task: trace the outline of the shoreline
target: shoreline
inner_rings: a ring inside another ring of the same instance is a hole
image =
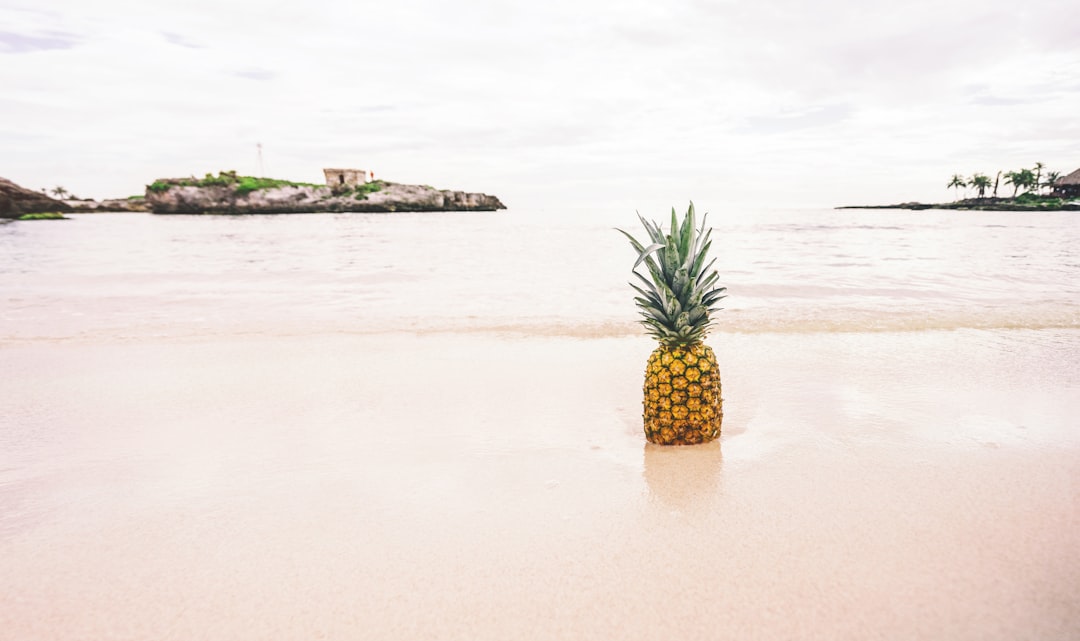
[[[928,210],[926,209],[977,211],[1080,211],[1080,202],[1065,202],[1060,204],[1018,203],[1014,202],[1010,199],[987,199],[971,199],[949,203],[931,203],[909,202],[887,205],[849,205],[833,207],[837,210],[855,209]]]

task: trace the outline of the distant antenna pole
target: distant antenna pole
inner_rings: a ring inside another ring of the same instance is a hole
[[[259,177],[264,177],[264,168],[262,146],[261,142],[257,144],[257,169]]]

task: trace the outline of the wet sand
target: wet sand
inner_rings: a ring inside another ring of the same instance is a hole
[[[652,344],[645,338],[573,338],[470,334],[346,334],[8,343],[0,347],[0,407],[0,639],[980,639],[1080,639],[1080,332],[1042,331],[717,335],[710,339],[722,364],[726,415],[721,442],[692,448],[647,447],[640,432],[640,375]]]

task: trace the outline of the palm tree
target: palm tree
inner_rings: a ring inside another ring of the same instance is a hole
[[[999,170],[996,175],[993,186],[992,198],[997,198],[998,188],[1001,176],[1002,176],[1002,171]]]
[[[947,188],[953,188],[957,189],[967,187],[968,185],[963,178],[963,177],[958,174],[954,174],[951,179],[951,181],[947,184]]]
[[[1020,176],[1019,172],[1009,171],[1004,174],[1004,180],[1005,184],[1009,184],[1013,185],[1014,189],[1013,197],[1015,197],[1020,185]]]
[[[54,195],[58,198],[62,199],[70,193],[62,186],[56,186],[51,190]]]
[[[1035,182],[1035,174],[1029,169],[1022,169],[1018,171],[1010,171],[1005,174],[1005,180],[1006,184],[1011,184],[1014,188],[1013,198],[1015,198],[1020,188],[1028,188]]]
[[[1042,169],[1046,166],[1040,162],[1036,162],[1034,169],[1035,173],[1034,186],[1037,191],[1041,184],[1040,180]]]
[[[1061,177],[1060,172],[1055,171],[1047,172],[1045,181],[1041,185],[1042,187],[1046,187],[1053,190],[1055,184]]]
[[[1037,182],[1035,174],[1032,170],[1026,169],[1021,169],[1020,171],[1021,187],[1027,191],[1037,187]]]
[[[968,184],[977,190],[979,198],[984,198],[986,189],[992,184],[989,177],[980,173],[975,173],[970,179]]]

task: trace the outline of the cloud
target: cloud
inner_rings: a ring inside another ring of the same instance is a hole
[[[904,199],[916,198],[925,176],[1042,161],[1053,167],[1075,163],[1075,114],[1080,85],[1080,4],[1033,0],[1021,6],[1001,0],[916,0],[885,5],[856,0],[742,2],[718,0],[625,0],[615,12],[609,0],[550,0],[544,3],[414,0],[362,4],[329,0],[315,13],[291,4],[187,0],[183,3],[127,3],[116,0],[2,0],[0,53],[24,53],[0,64],[0,150],[0,173],[24,172],[27,184],[65,184],[80,193],[106,196],[133,190],[156,177],[253,166],[255,142],[263,142],[268,166],[277,176],[316,179],[323,162],[351,160],[389,177],[523,195],[517,203],[557,193],[560,199],[648,198],[654,190],[668,200],[683,192],[775,189],[775,174],[799,174],[781,188],[793,200],[832,197],[827,184],[838,174],[872,194],[891,183]]]
[[[1000,97],[988,92],[979,92],[969,98],[970,104],[984,106],[1008,106],[1030,104],[1039,100],[1037,97],[1017,98],[1012,98]]]
[[[162,37],[170,43],[182,47],[192,49],[203,49],[205,46],[193,42],[186,37],[182,35],[170,32],[161,32]]]
[[[833,104],[812,107],[796,111],[765,116],[752,116],[747,118],[745,126],[739,129],[739,133],[753,134],[757,133],[764,134],[784,133],[838,124],[848,120],[851,116],[854,110],[850,104]]]
[[[38,51],[59,50],[71,49],[78,44],[80,39],[72,34],[61,32],[45,32],[33,35],[28,35],[4,31],[0,31],[0,53],[11,53],[18,54]]]
[[[275,79],[278,75],[278,73],[270,70],[262,69],[249,69],[233,72],[232,75],[237,77],[260,81],[267,81]]]

